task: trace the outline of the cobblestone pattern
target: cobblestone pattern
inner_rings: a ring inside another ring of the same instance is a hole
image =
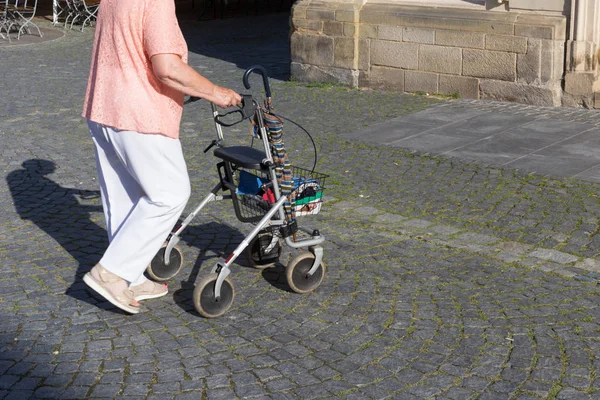
[[[190,63],[219,84],[240,88],[243,69],[257,62],[272,70],[276,109],[311,131],[320,151],[317,170],[329,173],[323,213],[300,221],[324,232],[327,276],[315,294],[295,295],[286,287],[283,266],[256,272],[240,258],[231,275],[238,295],[230,313],[210,321],[197,315],[191,301],[194,282],[240,242],[249,227],[237,221],[228,203],[214,203],[187,228],[181,241],[186,262],[182,271],[170,284],[171,295],[145,303],[145,312],[128,317],[91,294],[80,278],[98,260],[107,244],[95,179],[93,152],[84,121],[79,117],[91,47],[91,32],[68,33],[64,38],[35,47],[0,49],[0,81],[12,83],[0,98],[0,167],[6,179],[0,197],[3,214],[0,226],[0,398],[68,398],[230,399],[234,398],[459,399],[594,399],[600,389],[598,288],[595,283],[597,211],[594,184],[554,180],[341,140],[340,134],[428,106],[437,100],[414,96],[285,84],[287,59],[286,15],[241,20],[217,21],[184,27],[193,51]],[[182,137],[193,186],[193,197],[184,213],[188,213],[217,181],[213,157],[202,152],[214,133],[206,104],[197,103],[185,110]],[[293,162],[310,167],[313,161],[310,140],[289,122],[285,130]],[[230,133],[245,142],[248,134],[241,128]],[[293,253],[285,248],[282,265]]]
[[[371,203],[389,211],[420,218],[439,223],[458,226],[483,234],[499,236],[506,240],[515,241],[573,254],[578,257],[597,257],[600,250],[600,237],[598,233],[600,206],[598,199],[599,188],[597,184],[567,179],[559,180],[533,174],[524,174],[514,170],[488,168],[482,165],[470,164],[454,159],[447,159],[406,151],[395,154],[384,148],[371,148],[360,155],[359,159],[348,161],[338,175],[337,179],[358,182],[360,193],[370,196]],[[341,199],[351,197],[356,188],[347,185],[338,195]],[[347,147],[355,146],[348,142]],[[347,151],[342,144],[342,151]]]

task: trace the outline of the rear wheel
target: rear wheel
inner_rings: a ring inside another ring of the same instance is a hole
[[[258,269],[265,269],[274,266],[279,260],[282,250],[281,240],[272,233],[266,230],[262,230],[252,240],[246,249],[246,255],[251,266]],[[277,241],[273,248],[266,250],[271,246],[274,239]]]

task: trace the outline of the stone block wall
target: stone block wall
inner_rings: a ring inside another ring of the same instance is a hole
[[[457,93],[464,98],[486,98],[522,102],[539,105],[560,105],[561,101],[567,28],[565,16],[515,13],[501,13],[477,10],[410,6],[387,3],[328,1],[299,0],[292,10],[291,25],[292,78],[303,81],[335,82],[354,87],[367,87],[401,91],[449,94]]]

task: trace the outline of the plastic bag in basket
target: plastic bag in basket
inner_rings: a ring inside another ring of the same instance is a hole
[[[294,186],[293,194],[295,199],[295,207],[296,216],[314,215],[320,212],[322,201],[322,190],[317,180],[300,178],[293,178]]]

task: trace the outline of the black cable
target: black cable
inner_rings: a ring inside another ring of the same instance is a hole
[[[298,127],[305,132],[311,141],[313,146],[314,152],[314,161],[313,166],[311,171],[311,175],[313,173],[316,167],[317,163],[317,155],[318,157],[316,145],[313,138],[307,130],[297,123],[290,119],[281,115],[273,113],[274,112],[270,111],[271,114],[277,117],[292,123]]]

